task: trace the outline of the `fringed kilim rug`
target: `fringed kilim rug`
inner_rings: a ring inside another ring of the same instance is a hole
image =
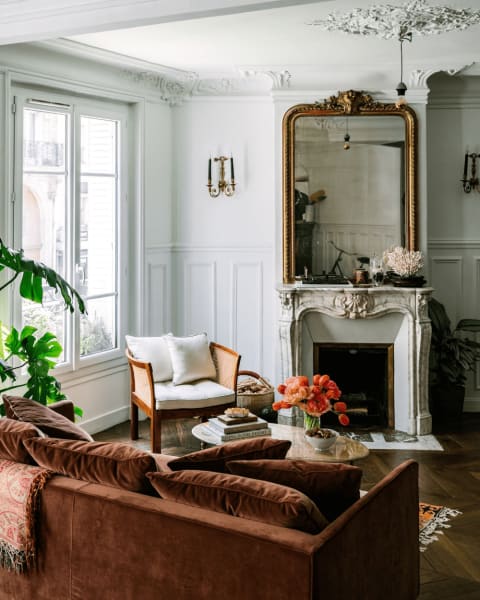
[[[438,534],[444,534],[439,529],[452,527],[447,521],[463,513],[457,510],[421,502],[419,504],[419,532],[420,552],[424,552],[429,544],[438,539]]]

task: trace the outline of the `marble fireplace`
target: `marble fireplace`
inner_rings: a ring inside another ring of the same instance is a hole
[[[398,430],[413,434],[422,435],[431,433],[432,422],[428,406],[428,364],[431,328],[428,312],[428,302],[433,290],[429,288],[400,288],[387,286],[373,287],[347,287],[283,284],[277,288],[280,300],[279,322],[281,370],[282,380],[293,374],[313,375],[314,347],[319,344],[365,345],[376,344],[393,346],[393,368],[389,370],[389,385],[393,391],[393,400],[390,408],[389,425]],[[365,373],[366,377],[375,377],[376,373]]]

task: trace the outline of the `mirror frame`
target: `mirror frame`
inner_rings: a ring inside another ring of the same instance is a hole
[[[285,113],[282,124],[283,140],[283,283],[293,283],[295,279],[295,220],[294,215],[295,193],[295,125],[298,118],[307,116],[318,117],[347,115],[351,117],[358,116],[398,116],[404,119],[405,128],[405,243],[408,250],[417,250],[417,156],[417,121],[415,111],[409,105],[402,105],[398,107],[394,104],[374,101],[371,95],[359,91],[349,90],[340,92],[336,96],[332,96],[322,102],[311,104],[299,104],[292,107]]]

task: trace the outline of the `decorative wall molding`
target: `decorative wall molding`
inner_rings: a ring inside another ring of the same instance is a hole
[[[428,248],[431,249],[480,249],[480,239],[473,239],[469,240],[461,239],[443,239],[440,238],[436,239],[428,239]]]
[[[186,259],[184,263],[184,299],[183,316],[183,334],[189,334],[200,331],[207,330],[211,339],[217,339],[217,266],[215,261],[200,261],[193,259]]]
[[[154,264],[150,261],[147,266],[146,288],[145,292],[146,302],[146,311],[148,322],[148,335],[161,335],[165,333],[170,329],[169,308],[169,299],[170,289],[167,264]]]
[[[188,73],[175,79],[159,73],[151,71],[140,71],[125,69],[122,72],[124,77],[137,84],[147,88],[158,92],[160,100],[166,102],[172,106],[178,105],[184,102],[192,93],[196,80],[198,76],[194,73]]]

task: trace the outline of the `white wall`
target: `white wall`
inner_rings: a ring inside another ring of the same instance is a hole
[[[431,78],[429,83],[432,88],[428,110],[428,238],[430,281],[435,290],[435,295],[445,306],[453,327],[463,318],[480,319],[480,195],[475,190],[468,194],[463,191],[461,181],[463,172],[465,151],[480,153],[480,83],[477,77],[450,77],[446,75],[439,75]],[[467,387],[465,410],[480,410],[480,364],[475,373],[470,375]]]

